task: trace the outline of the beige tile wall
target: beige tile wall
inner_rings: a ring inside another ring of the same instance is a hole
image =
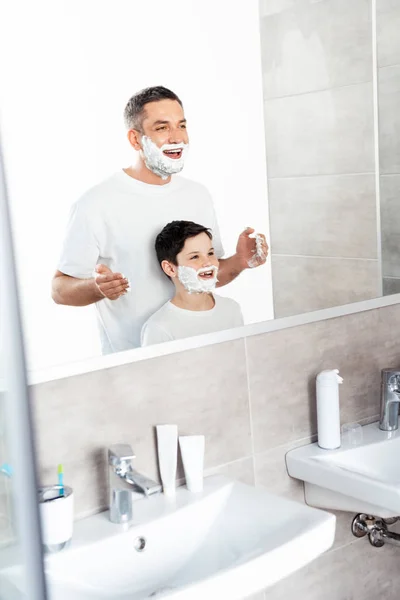
[[[380,275],[379,261],[375,259],[353,259],[347,258],[286,255],[273,254],[271,258],[272,264],[274,312],[276,318],[298,314],[369,299],[378,296],[377,288]]]
[[[400,116],[399,112],[400,90],[400,37],[398,33],[400,24],[400,0],[377,0],[377,26],[378,82],[379,129],[380,187],[380,202],[382,241],[382,264],[384,280],[383,294],[398,293],[400,290],[400,221],[399,217],[400,185]]]
[[[266,146],[270,218],[273,289],[275,316],[282,317],[378,296],[382,293],[378,257],[374,150],[372,5],[370,0],[260,0],[262,62],[263,70]],[[391,95],[387,102],[395,102]]]
[[[341,422],[376,420],[379,408],[380,368],[400,365],[400,343],[396,325],[400,319],[399,305],[256,336],[57,381],[37,385],[32,388],[41,477],[43,483],[54,483],[57,463],[64,462],[67,482],[75,489],[77,518],[99,510],[107,505],[106,446],[117,441],[131,443],[137,455],[136,465],[139,470],[157,478],[154,426],[159,423],[176,422],[182,433],[204,433],[206,437],[206,474],[222,473],[250,484],[263,485],[271,491],[303,502],[303,484],[287,476],[284,459],[287,449],[311,442],[316,431],[314,380],[318,370],[338,367],[345,381],[341,389]],[[311,565],[266,592],[268,600],[303,598],[340,600],[397,599],[396,586],[400,586],[400,574],[393,567],[400,551],[389,547],[373,550],[365,540],[355,540],[349,531],[352,514],[337,513],[338,525],[334,548]],[[252,600],[263,600],[262,593]]]
[[[374,168],[373,123],[373,105],[372,84],[368,82],[328,90],[266,100],[265,105],[266,148],[267,152],[268,178],[315,176],[358,173],[372,173]]]
[[[400,98],[400,60],[399,64],[378,68],[378,74],[379,96],[379,138],[380,160],[380,173],[386,175],[400,174],[400,117],[398,109]]]
[[[375,175],[356,174],[352,175],[338,175],[322,177],[309,176],[300,178],[281,178],[269,180],[269,211],[273,227],[271,231],[271,244],[275,254],[329,257],[335,256],[340,246],[342,257],[377,259],[377,241],[375,179]],[[360,214],[362,214],[362,228],[360,224]],[[287,218],[295,214],[295,218]]]
[[[377,35],[378,57],[378,66],[383,67],[398,64],[400,64],[400,38],[398,34],[400,29],[400,8],[398,0],[376,0],[377,20]]]
[[[380,196],[382,243],[382,267],[384,277],[396,278],[400,278],[400,212],[399,208],[400,204],[400,174],[383,175],[383,173],[380,178]]]
[[[261,4],[261,40],[265,71],[264,84],[265,98],[293,95],[329,88],[370,81],[372,56],[370,0],[335,0],[331,2],[321,2],[298,0],[282,7],[286,9],[277,11],[277,3],[270,0],[264,0]]]

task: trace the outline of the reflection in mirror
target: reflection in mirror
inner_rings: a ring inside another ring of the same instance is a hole
[[[377,239],[377,200],[375,187],[372,38],[370,7],[365,3],[319,2],[289,2],[290,8],[280,11],[269,7],[281,4],[265,1],[262,6],[261,30],[264,80],[265,114],[275,317],[281,317],[372,298],[380,295],[381,286]]]
[[[94,356],[167,341],[374,298],[399,291],[397,207],[399,167],[398,80],[399,51],[390,28],[400,13],[400,1],[376,0],[372,17],[368,2],[270,0],[208,3],[189,0],[110,3],[42,0],[26,8],[26,18],[22,24],[16,7],[8,6],[0,25],[0,51],[13,59],[1,65],[1,121],[4,131],[4,148],[12,208],[30,368],[36,369]],[[172,28],[179,42],[171,43]]]
[[[14,59],[0,68],[5,91],[1,109],[8,182],[11,197],[31,370],[82,358],[140,347],[143,325],[157,313],[142,335],[144,345],[269,319],[273,316],[270,269],[267,259],[268,223],[258,5],[223,1],[214,7],[211,21],[207,3],[177,1],[171,5],[159,0],[139,3],[126,0],[113,5],[107,2],[39,2],[29,8],[22,24],[16,7],[9,7],[0,27],[1,49]],[[160,261],[156,256],[155,239],[173,221],[185,221],[185,232],[172,231]],[[178,28],[179,50],[171,40],[171,27]],[[221,27],[225,27],[227,10],[232,15],[221,46]],[[245,45],[236,43],[239,30],[247,41]],[[134,23],[151,23],[151,31]],[[153,334],[157,320],[158,335]]]
[[[377,0],[371,4],[363,2],[306,2],[261,0],[260,7],[265,116],[274,308],[275,317],[282,317],[373,298],[383,294],[399,293],[399,224],[397,214],[399,192],[398,177],[400,162],[400,123],[398,110],[400,53],[397,34],[392,28],[400,17],[400,0]]]

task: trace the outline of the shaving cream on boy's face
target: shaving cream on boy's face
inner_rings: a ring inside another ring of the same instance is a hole
[[[189,145],[184,143],[172,144],[164,144],[159,148],[148,136],[143,135],[141,139],[142,144],[141,155],[148,169],[163,179],[167,179],[171,175],[180,172],[183,168],[185,159],[188,151]],[[169,152],[170,156],[166,156],[165,152]]]
[[[215,288],[218,278],[217,280],[218,266],[210,265],[211,266],[202,268],[196,271],[194,268],[186,266],[178,266],[178,279],[189,293],[211,293]]]

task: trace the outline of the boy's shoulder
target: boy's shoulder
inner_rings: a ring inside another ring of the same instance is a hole
[[[153,325],[162,324],[165,320],[166,316],[171,313],[171,303],[169,300],[164,304],[155,312],[148,318],[145,324],[146,325],[150,324]]]
[[[226,318],[230,319],[234,327],[239,326],[244,324],[243,314],[239,303],[233,299],[228,297],[221,296],[214,294],[216,305],[217,313],[222,316],[222,312]]]
[[[214,293],[213,296],[217,305],[222,308],[230,307],[232,308],[236,308],[240,310],[240,306],[238,302],[233,299],[229,297],[221,296],[217,294]]]

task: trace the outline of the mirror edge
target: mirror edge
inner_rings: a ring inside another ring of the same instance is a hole
[[[245,325],[241,327],[172,341],[147,347],[133,349],[113,354],[98,356],[80,361],[49,367],[45,369],[28,371],[28,380],[29,386],[65,378],[154,358],[211,345],[235,340],[280,330],[353,314],[366,311],[395,305],[400,303],[400,293],[390,295],[324,309],[307,313]]]

